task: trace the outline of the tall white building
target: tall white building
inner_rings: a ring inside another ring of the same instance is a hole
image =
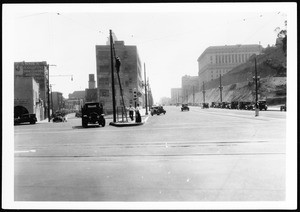
[[[262,50],[262,46],[257,44],[250,45],[236,45],[214,46],[208,47],[200,56],[197,61],[198,61],[198,73],[200,86],[203,82],[207,82],[215,79],[228,72],[237,66],[241,64],[246,62],[253,54],[260,54]]]

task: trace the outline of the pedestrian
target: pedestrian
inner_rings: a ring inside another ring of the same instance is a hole
[[[141,117],[139,109],[139,105],[138,103],[135,111],[136,111],[136,122],[139,123],[141,122]]]
[[[129,116],[132,121],[133,121],[134,109],[135,111],[134,107],[131,106],[133,105],[130,105],[129,110]]]

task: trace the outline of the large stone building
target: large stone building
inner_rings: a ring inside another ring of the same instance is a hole
[[[182,89],[180,88],[171,88],[171,103],[172,105],[176,105],[182,103]]]
[[[114,47],[116,54],[116,56],[120,58],[121,62],[120,73],[119,71],[120,79],[119,83],[118,79],[115,67],[114,68],[115,73],[114,77],[115,91],[115,99],[116,107],[122,106],[122,101],[119,84],[120,82],[122,87],[125,105],[127,108],[131,103],[131,105],[140,104],[140,106],[144,106],[144,95],[141,70],[142,70],[141,64],[138,52],[136,46],[130,46],[124,45],[124,41],[114,41]],[[97,45],[96,48],[97,81],[97,86],[99,98],[99,102],[104,106],[104,110],[108,113],[111,113],[113,111],[112,102],[112,90],[111,67],[111,60],[110,45]],[[137,93],[137,99],[135,102],[133,94],[135,90]]]
[[[207,82],[215,79],[228,72],[237,66],[245,62],[249,59],[251,55],[256,54],[260,54],[262,50],[262,45],[252,44],[254,45],[236,45],[214,46],[208,47],[200,56],[197,61],[198,61],[198,73],[200,86],[203,82]]]
[[[41,100],[40,101],[43,108],[43,113],[45,114],[39,115],[40,120],[48,117],[48,100],[50,99],[48,95],[49,94],[48,87],[49,79],[48,81],[49,67],[46,61],[38,62],[28,62],[22,61],[24,62],[15,62],[14,65],[15,87],[15,96],[22,96],[26,99],[25,93],[27,96],[28,93],[24,91],[24,85],[21,81],[27,77],[32,77],[38,84],[39,89],[39,93],[38,95]],[[20,94],[18,93],[16,92],[20,92]]]
[[[192,76],[186,75],[182,77],[182,87],[181,85],[182,93],[182,103],[188,103],[193,104],[196,102],[188,102],[188,96],[191,95],[195,96],[196,92],[200,91],[199,90],[199,80],[198,76]]]

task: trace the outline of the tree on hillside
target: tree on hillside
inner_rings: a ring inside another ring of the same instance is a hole
[[[287,29],[286,31],[287,24],[287,20],[285,20],[284,25],[285,25],[285,29],[282,29],[279,27],[276,28],[275,31],[277,33],[277,37],[281,40],[282,44],[282,48],[285,54],[286,54],[287,42]]]

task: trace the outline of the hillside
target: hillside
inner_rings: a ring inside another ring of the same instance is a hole
[[[260,76],[259,91],[259,100],[267,100],[268,105],[284,104],[286,101],[286,57],[281,48],[275,47],[270,47],[265,49],[261,55],[257,56],[257,68],[258,76]],[[253,55],[249,60],[249,61],[235,68],[221,77],[223,89],[222,94],[222,101],[232,102],[233,101],[255,101],[255,84],[252,77],[255,75],[255,64],[254,60],[255,56]],[[220,101],[220,90],[219,88],[220,82],[219,78],[205,84],[206,95],[205,96],[205,102],[211,103]],[[203,97],[202,88],[199,92],[195,94],[195,103],[203,103]],[[189,95],[189,103],[193,103],[193,95]]]

